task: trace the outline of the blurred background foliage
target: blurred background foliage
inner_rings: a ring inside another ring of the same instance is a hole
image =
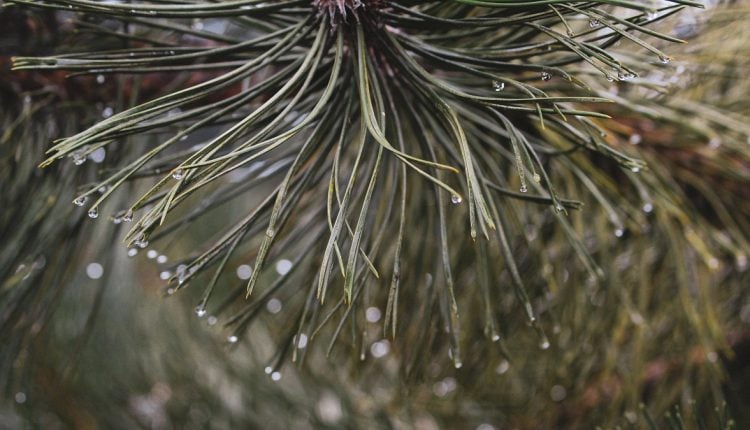
[[[690,40],[688,45],[668,47],[672,62],[635,79],[641,83],[591,81],[594,92],[621,102],[603,109],[615,119],[596,121],[610,147],[646,160],[648,170],[625,172],[609,160],[581,153],[571,155],[578,169],[556,170],[558,193],[582,200],[584,209],[569,211],[567,230],[550,211],[513,199],[506,199],[513,252],[549,341],[548,345],[527,325],[511,290],[497,296],[496,331],[486,329],[483,276],[473,263],[482,246],[466,240],[451,250],[461,316],[470,315],[463,329],[461,368],[450,361],[439,320],[429,318],[426,296],[405,295],[401,304],[411,321],[423,319],[424,325],[403,325],[394,339],[382,329],[384,308],[364,305],[362,333],[341,336],[330,357],[326,357],[327,342],[291,341],[298,322],[286,310],[304,299],[292,295],[267,302],[240,343],[226,342],[234,333],[212,314],[197,319],[194,310],[200,291],[164,297],[164,284],[184,255],[200,246],[222,221],[221,214],[241,212],[255,205],[270,186],[262,183],[255,200],[229,204],[189,233],[134,254],[121,244],[125,232],[102,217],[93,222],[72,202],[83,185],[95,182],[101,168],[121,158],[123,147],[108,146],[105,164],[93,153],[82,167],[65,162],[38,169],[51,140],[69,136],[115,112],[201,78],[187,72],[134,78],[120,75],[66,77],[64,72],[9,71],[11,55],[41,56],[89,47],[112,49],[123,41],[69,13],[7,7],[0,9],[1,166],[0,331],[1,428],[477,428],[643,428],[653,419],[656,427],[728,428],[730,414],[741,429],[750,426],[750,317],[748,254],[750,250],[750,171],[748,87],[750,8],[745,2],[721,2],[706,10],[678,14],[658,24],[668,33]],[[603,280],[590,276],[568,238],[574,233],[605,273]],[[405,242],[405,255],[418,255],[437,238],[413,237]],[[227,276],[247,277],[240,258],[231,260]],[[278,360],[291,342],[300,361]],[[426,292],[433,281],[428,261],[422,277]],[[111,207],[126,207],[125,196],[116,196]],[[134,136],[126,144],[143,145],[148,137]],[[465,236],[465,227],[456,221],[449,228]],[[144,193],[143,186],[133,182],[127,192]]]

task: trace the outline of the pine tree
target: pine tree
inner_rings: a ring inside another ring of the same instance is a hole
[[[174,381],[189,379],[189,371],[220,363],[223,372],[256,379],[259,367],[270,376],[257,390],[275,393],[267,405],[282,414],[287,403],[296,411],[278,427],[298,426],[312,412],[326,426],[323,398],[355,427],[380,416],[382,426],[418,426],[420,413],[448,428],[485,423],[517,427],[606,425],[654,419],[682,399],[696,401],[696,418],[722,400],[715,394],[724,376],[718,357],[731,351],[725,331],[733,321],[722,310],[739,302],[750,248],[746,196],[748,165],[746,109],[708,105],[669,94],[667,75],[682,73],[667,54],[692,33],[680,27],[674,35],[660,21],[696,16],[697,2],[565,1],[297,1],[163,1],[11,0],[10,4],[75,14],[80,43],[48,56],[15,56],[14,70],[66,71],[75,80],[102,89],[101,121],[55,142],[42,165],[79,188],[71,200],[92,218],[107,219],[126,228],[127,255],[143,254],[159,262],[164,294],[189,303],[200,320],[220,327],[229,348],[259,356],[232,364],[230,352],[212,349],[210,361],[198,352],[201,344],[217,345],[216,335],[189,329],[168,350],[186,363],[166,366]],[[52,284],[7,284],[3,298],[3,331],[22,343],[32,329],[18,313],[29,305],[52,310],[49,298],[62,293]],[[272,417],[259,412],[239,419],[228,400],[196,380],[227,426],[260,425]],[[293,392],[279,392],[273,383],[293,371],[319,399],[299,401]],[[164,419],[171,423],[192,422],[184,398]],[[369,383],[390,394],[345,402]],[[152,385],[148,402],[171,398],[173,387]],[[175,333],[196,324],[182,320],[183,311],[168,310]],[[5,278],[18,281],[17,259],[3,259]],[[11,229],[28,210],[20,207],[2,226]],[[93,420],[117,427],[115,415],[95,414]],[[107,330],[127,338],[121,328],[103,323]],[[326,372],[353,373],[346,382]],[[10,363],[22,354],[20,347],[9,352]],[[24,178],[9,169],[8,183]],[[94,391],[96,378],[81,384]],[[42,311],[33,321],[50,320]]]

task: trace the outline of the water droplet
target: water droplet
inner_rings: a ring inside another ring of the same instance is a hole
[[[567,393],[566,392],[565,388],[560,385],[556,385],[551,388],[550,392],[550,396],[553,401],[558,402],[559,402],[565,399]]]
[[[717,137],[713,137],[709,140],[708,146],[712,149],[718,149],[721,145],[721,139]]]
[[[93,219],[97,218],[99,214],[98,215],[98,210],[95,206],[88,211],[88,216]]]
[[[589,27],[594,28],[600,25],[600,24],[599,20],[595,18],[591,18],[589,21]]]
[[[127,256],[133,258],[131,257],[135,257],[137,255],[138,251],[136,248],[129,248],[127,252]]]
[[[367,321],[371,323],[377,323],[381,318],[381,312],[379,308],[375,307],[370,307],[366,309],[365,316]]]
[[[451,197],[451,202],[454,204],[460,204],[462,201],[462,199],[460,195],[454,194]]]
[[[540,75],[542,80],[544,81],[548,81],[551,80],[552,76],[549,72],[545,71],[542,71]]]
[[[239,339],[238,338],[236,335],[230,335],[229,337],[228,335],[227,341],[230,343],[234,343],[238,342]]]
[[[166,263],[168,261],[168,257],[167,256],[162,254],[157,257],[157,263],[162,264]]]
[[[96,149],[87,156],[93,161],[93,162],[98,164],[103,162],[106,156],[106,150],[101,147]],[[106,192],[106,187],[105,190]]]
[[[642,140],[642,136],[638,134],[632,134],[629,138],[629,143],[634,145],[638,145]]]
[[[251,266],[244,264],[237,267],[236,272],[237,277],[242,280],[247,280],[251,278],[252,274],[252,270]]]
[[[290,260],[282,259],[277,262],[275,266],[276,272],[280,275],[286,275],[292,269],[293,265],[293,264]]]
[[[653,210],[653,204],[651,203],[645,203],[642,208],[643,212],[646,213],[651,213]]]
[[[718,269],[720,265],[720,263],[718,259],[714,257],[711,257],[708,261],[708,267],[713,270]]]
[[[212,326],[216,324],[218,320],[217,317],[213,316],[209,316],[207,319],[207,324],[210,326]]]
[[[102,110],[102,114],[101,114],[103,118],[108,118],[112,116],[114,112],[112,107],[107,106]]]
[[[549,349],[550,345],[550,342],[545,338],[539,343],[539,347],[543,350],[545,350]]]
[[[134,241],[134,245],[142,249],[147,247],[149,242],[148,241],[146,237],[145,233],[143,233]]]
[[[79,196],[72,202],[77,206],[83,206],[87,200],[87,197],[83,196]]]
[[[91,262],[93,263],[88,264],[86,268],[86,272],[87,276],[91,279],[99,279],[102,277],[103,273],[103,266],[100,264],[96,262]]]
[[[276,314],[280,312],[282,308],[282,303],[279,299],[273,298],[271,298],[266,304],[266,309],[272,314]]]
[[[564,207],[559,203],[558,202],[555,206],[555,210],[558,212],[562,212],[564,211]]]
[[[71,154],[72,159],[74,164],[78,166],[84,164],[86,160],[86,156],[85,151],[81,150],[80,150]]]
[[[96,81],[98,84],[102,84],[104,83],[106,79],[104,75],[100,74],[96,76]]]
[[[521,186],[519,191],[523,193],[524,193],[528,192],[528,188],[525,184]]]
[[[374,358],[380,358],[388,354],[390,350],[390,344],[388,340],[384,339],[373,343],[370,348],[370,352]]]
[[[276,371],[271,374],[271,379],[276,382],[277,382],[282,378],[282,374],[280,372]]]
[[[200,305],[195,308],[195,312],[197,316],[197,317],[201,318],[205,316],[207,312],[205,308],[201,305]]]
[[[184,175],[184,171],[181,169],[177,169],[173,171],[172,174],[173,179],[178,180],[179,180],[183,179]]]
[[[167,295],[172,295],[176,292],[175,288],[174,288],[171,287],[166,290]]]
[[[532,177],[533,181],[537,183],[541,183],[541,177],[538,173],[534,173]]]
[[[504,359],[500,361],[500,362],[496,368],[495,372],[499,374],[503,374],[505,373],[509,370],[510,364],[507,360]]]
[[[494,91],[498,92],[502,91],[505,87],[505,83],[500,81],[498,81],[496,80],[492,82]]]
[[[297,348],[302,349],[306,348],[306,347],[308,343],[308,338],[306,334],[301,334],[299,335],[299,339],[298,341],[295,335],[295,340],[294,342]]]
[[[491,340],[494,342],[496,342],[500,340],[501,338],[499,334],[495,333],[493,335],[492,333]]]
[[[661,56],[660,55],[659,60],[662,64],[668,64],[671,60],[672,59],[666,56]]]
[[[748,258],[745,254],[740,254],[736,256],[736,263],[737,267],[740,271],[744,271],[748,266]]]
[[[272,238],[275,234],[275,230],[269,227],[266,231],[265,233],[267,237]]]
[[[463,365],[461,360],[459,358],[455,358],[457,359],[454,359],[454,366],[457,370],[458,369],[462,368]]]
[[[131,222],[133,218],[133,211],[129,209],[122,217],[122,222]]]
[[[152,250],[148,250],[146,255],[148,259],[153,259],[157,257],[158,256],[158,252],[156,250],[150,249]]]
[[[14,395],[14,399],[18,404],[22,404],[26,402],[27,398],[26,394],[23,392],[18,392]]]
[[[634,166],[630,169],[633,173],[637,173],[641,171],[640,167]]]
[[[168,280],[172,275],[170,271],[162,271],[161,273],[160,271],[159,278],[162,280]]]
[[[624,235],[624,229],[622,228],[617,228],[614,233],[616,237],[620,238],[621,237]]]

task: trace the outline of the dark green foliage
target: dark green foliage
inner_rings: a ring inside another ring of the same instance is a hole
[[[710,409],[723,372],[718,359],[728,351],[724,308],[745,282],[750,233],[745,188],[748,178],[746,108],[727,120],[723,110],[669,95],[662,75],[677,71],[668,54],[680,41],[658,25],[699,4],[677,0],[654,10],[649,3],[622,1],[565,2],[445,1],[440,2],[326,1],[137,2],[107,3],[81,0],[11,1],[6,3],[77,12],[75,26],[98,36],[59,55],[14,57],[14,69],[66,70],[76,78],[118,83],[99,123],[54,143],[43,166],[79,163],[103,147],[109,155],[95,177],[64,176],[82,191],[68,200],[84,203],[90,216],[130,224],[124,240],[132,249],[155,248],[170,255],[161,272],[172,275],[163,291],[183,297],[201,318],[217,317],[229,342],[264,351],[240,368],[268,367],[272,374],[293,361],[318,378],[325,353],[337,364],[358,369],[386,344],[393,357],[365,369],[384,368],[390,390],[402,384],[411,391],[396,394],[416,403],[399,410],[405,422],[412,411],[427,411],[444,426],[485,423],[533,428],[544,422],[568,426],[631,421],[641,401],[662,412],[686,395]],[[244,263],[253,267],[249,280],[237,281],[233,269]],[[272,300],[283,302],[280,320],[263,314]],[[268,351],[260,334],[267,329],[279,347]],[[162,91],[153,81],[173,76]],[[382,319],[366,316],[373,307],[382,311]],[[366,416],[354,405],[352,416]]]

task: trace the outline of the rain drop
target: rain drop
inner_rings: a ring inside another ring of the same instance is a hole
[[[565,388],[560,385],[556,385],[551,388],[550,392],[550,396],[553,401],[558,402],[559,402],[565,399],[567,393],[566,392]]]
[[[237,267],[236,272],[237,277],[242,280],[249,280],[252,274],[252,270],[251,266],[244,264]]]
[[[541,182],[541,177],[538,173],[534,173],[532,177],[534,181],[534,182],[539,183]]]
[[[195,312],[197,316],[197,317],[201,318],[205,316],[207,312],[205,308],[201,305],[200,305],[195,308]]]
[[[282,303],[279,299],[273,298],[271,298],[266,304],[266,309],[272,314],[276,314],[280,312],[282,308]]]
[[[236,335],[230,335],[229,337],[228,335],[227,341],[230,343],[234,343],[238,342],[239,339],[238,338]]]
[[[589,27],[594,28],[600,25],[600,24],[599,20],[593,18],[589,20]]]
[[[99,84],[103,84],[105,81],[105,76],[101,74],[100,74],[96,76],[96,82]]]
[[[637,173],[640,172],[640,167],[635,166],[630,169],[633,173]]]
[[[173,179],[178,180],[179,180],[183,179],[184,175],[184,173],[182,169],[177,169],[173,171],[172,174]]]
[[[549,349],[550,345],[549,341],[545,338],[540,342],[539,346],[542,350],[546,350]]]
[[[306,348],[306,347],[308,343],[308,338],[306,334],[301,334],[300,333],[298,341],[295,336],[295,341],[294,343],[296,344],[297,348],[302,349]]]
[[[71,154],[71,156],[73,160],[73,163],[78,166],[82,165],[86,160],[86,154],[82,151],[77,151]]]
[[[149,242],[148,241],[145,234],[146,233],[142,234],[134,241],[134,245],[142,249],[147,247]]]
[[[451,197],[451,202],[454,204],[460,204],[462,201],[462,199],[460,195],[454,194]]]
[[[500,81],[495,80],[492,84],[493,84],[493,87],[494,91],[498,92],[502,91],[505,87],[505,83]]]
[[[157,261],[159,264],[163,264],[167,262],[168,261],[168,257],[167,256],[162,254],[157,257]]]
[[[77,206],[83,206],[85,203],[87,199],[87,197],[83,196],[79,196],[72,202]]]
[[[106,151],[105,149],[100,147],[95,150],[90,154],[89,153],[89,157],[93,162],[98,164],[103,162],[106,156]]]
[[[155,250],[152,249],[147,251],[147,258],[149,259],[153,259],[157,257],[158,256],[158,252]]]
[[[661,56],[660,55],[659,60],[662,64],[668,64],[671,60],[672,59],[666,56]]]
[[[95,280],[101,278],[103,274],[103,267],[101,264],[94,262],[91,263],[86,266],[86,273],[89,278]]]
[[[495,370],[497,374],[503,374],[507,372],[509,370],[510,364],[507,360],[503,359],[498,365]]]
[[[282,374],[280,372],[276,371],[271,374],[271,379],[276,382],[280,380],[282,378]]]
[[[551,80],[552,76],[549,72],[545,71],[542,71],[540,75],[542,80],[544,81],[548,81]]]
[[[375,307],[370,307],[368,308],[367,308],[365,313],[366,319],[368,322],[373,323],[377,323],[381,318],[381,312],[379,308]]]
[[[122,217],[122,222],[131,222],[133,218],[133,211],[129,209]]]
[[[282,259],[277,262],[275,268],[277,273],[282,276],[287,274],[292,269],[293,265],[293,264],[290,260]]]
[[[98,210],[95,206],[88,211],[88,216],[93,219],[97,218],[98,216]]]
[[[621,237],[624,235],[624,229],[622,228],[617,228],[614,233],[616,237],[620,238]]]
[[[127,252],[127,256],[133,258],[131,257],[135,257],[137,255],[138,251],[136,248],[129,248]]]
[[[653,204],[651,203],[645,203],[642,208],[643,212],[646,213],[651,213],[653,210]]]
[[[525,184],[520,187],[520,192],[524,193],[528,192],[528,188]]]
[[[374,358],[380,358],[388,354],[390,350],[390,344],[388,340],[384,339],[373,343],[370,348],[370,352]]]

